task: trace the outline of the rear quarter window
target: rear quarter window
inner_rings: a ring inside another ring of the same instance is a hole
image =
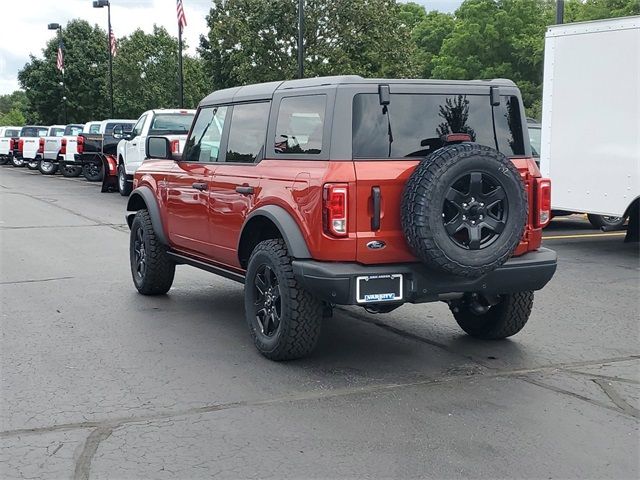
[[[519,99],[515,96],[502,96],[500,105],[495,108],[495,121],[496,137],[498,144],[498,150],[506,156],[514,156],[529,155],[531,146],[525,143],[525,135]]]
[[[309,96],[286,97],[281,100],[278,113],[274,143],[275,152],[281,154],[309,154],[316,155],[322,152],[323,135],[325,116],[326,95],[307,95]]]

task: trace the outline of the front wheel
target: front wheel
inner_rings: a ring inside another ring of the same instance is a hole
[[[271,360],[290,360],[306,356],[314,350],[320,335],[322,315],[322,303],[309,292],[303,289],[294,276],[291,261],[285,243],[281,238],[260,242],[253,252],[249,261],[245,282],[245,308],[246,318],[255,344],[260,353]]]
[[[587,217],[592,226],[599,229],[600,228],[605,227],[608,229],[619,229],[623,227],[626,219],[625,217],[606,216],[604,215],[588,214]]]
[[[132,190],[132,184],[127,181],[127,177],[125,168],[123,164],[120,164],[118,168],[118,187],[119,193],[123,196],[129,196]]]
[[[87,181],[93,182],[97,182],[102,181],[103,177],[103,167],[102,162],[96,161],[91,161],[83,165],[82,170],[83,174]]]
[[[39,163],[39,167],[38,168],[41,174],[46,175],[53,175],[57,172],[58,168],[58,166],[52,162],[43,160]]]
[[[510,294],[501,295],[492,302],[488,302],[483,297],[472,294],[450,304],[450,308],[459,326],[470,336],[482,339],[503,339],[516,334],[524,327],[528,320],[532,311],[534,295],[532,290]]]
[[[136,214],[132,223],[130,237],[130,264],[134,285],[142,295],[159,295],[167,293],[172,285],[175,273],[175,264],[168,255],[166,248],[158,239],[154,231],[148,210],[139,210]]]

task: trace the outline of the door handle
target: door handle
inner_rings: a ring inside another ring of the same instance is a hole
[[[372,189],[373,211],[373,215],[371,219],[371,229],[374,231],[380,230],[381,216],[381,191],[379,186],[373,186]]]
[[[239,193],[243,195],[250,195],[254,194],[254,187],[250,186],[237,186],[235,189],[237,193]]]
[[[207,190],[208,186],[208,184],[203,182],[196,182],[192,184],[192,187],[197,190],[203,191]]]

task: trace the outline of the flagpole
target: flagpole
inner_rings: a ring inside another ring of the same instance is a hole
[[[182,27],[179,21],[178,29],[179,29],[178,41],[179,39],[179,90],[180,108],[184,108],[184,87],[183,70],[182,47],[183,49],[182,34]]]

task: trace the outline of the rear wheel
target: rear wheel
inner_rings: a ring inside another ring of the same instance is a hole
[[[139,210],[136,214],[132,223],[130,237],[130,262],[133,281],[140,294],[147,295],[158,295],[167,293],[172,285],[175,273],[175,264],[168,255],[166,248],[158,239],[154,231],[148,210]]]
[[[57,172],[58,168],[58,166],[52,162],[44,160],[41,160],[38,168],[41,174],[46,175],[53,175]]]
[[[23,159],[16,158],[15,156],[13,157],[11,157],[11,164],[15,167],[19,168],[24,167],[25,163]]]
[[[124,165],[120,164],[118,168],[118,187],[119,193],[123,196],[129,196],[132,190],[132,185],[127,179],[126,171]]]
[[[588,214],[587,216],[590,223],[596,228],[600,228],[605,227],[608,229],[618,229],[623,227],[626,219],[625,217],[606,216],[604,215]]]
[[[481,339],[502,339],[518,333],[526,324],[532,311],[534,294],[531,290],[509,294],[501,295],[490,301],[481,296],[474,294],[468,295],[461,300],[450,303],[450,308],[459,326],[469,335]]]
[[[8,157],[0,157],[0,165],[6,165],[9,161]]]
[[[82,168],[82,172],[87,181],[94,182],[102,181],[103,177],[103,167],[102,162],[93,160],[89,162],[84,164]]]
[[[69,178],[78,177],[82,172],[82,167],[76,166],[70,166],[63,162],[60,162],[60,171],[63,176]]]
[[[40,160],[31,160],[29,161],[28,161],[26,165],[29,170],[37,170],[39,167]]]
[[[320,332],[323,309],[322,302],[300,286],[293,273],[291,258],[288,254],[284,240],[274,239],[260,242],[252,253],[248,266],[245,284],[245,309],[247,321],[256,346],[262,355],[273,360],[289,360],[303,357],[311,353],[317,344]]]

